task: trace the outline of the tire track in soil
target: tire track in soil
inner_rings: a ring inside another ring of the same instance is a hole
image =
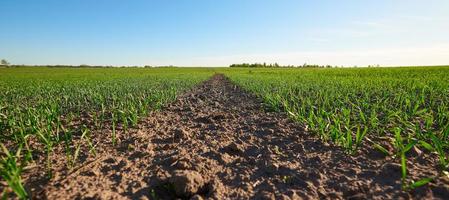
[[[139,124],[139,128],[129,132],[127,137],[122,139],[120,147],[106,150],[97,159],[64,178],[51,181],[37,198],[60,199],[199,199],[207,198],[216,199],[352,199],[431,198],[443,198],[448,196],[447,184],[430,184],[434,187],[427,186],[409,193],[400,190],[400,167],[379,154],[368,150],[357,156],[346,155],[341,148],[323,143],[318,138],[311,136],[281,113],[264,112],[261,101],[231,83],[226,77],[218,74],[189,92],[179,96],[178,100],[160,111],[153,113]],[[413,169],[424,172],[428,164],[424,163],[421,167],[418,163]]]

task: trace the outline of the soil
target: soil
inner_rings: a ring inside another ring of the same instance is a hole
[[[83,154],[81,165],[71,170],[64,167],[65,159],[64,154],[55,149],[53,178],[49,181],[42,178],[45,173],[39,168],[28,170],[27,187],[36,199],[400,199],[449,199],[449,181],[447,177],[437,178],[427,185],[414,190],[401,190],[401,168],[398,161],[369,148],[363,148],[354,155],[348,155],[343,149],[325,142],[304,130],[303,126],[290,120],[285,113],[267,112],[263,104],[259,99],[230,82],[225,76],[218,74],[184,94],[160,111],[154,112],[140,122],[138,126],[126,132],[119,130],[119,144],[114,147],[110,142],[110,132],[96,133],[93,137],[94,143],[98,144],[96,156]],[[425,157],[418,153],[408,160],[408,177],[415,180],[426,177],[437,175],[437,161],[432,157]]]

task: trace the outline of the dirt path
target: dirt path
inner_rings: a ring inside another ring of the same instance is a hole
[[[181,96],[178,100],[161,111],[154,113],[140,124],[139,130],[131,131],[121,142],[121,148],[109,150],[67,177],[50,182],[38,198],[59,199],[83,199],[87,198],[100,199],[172,199],[176,198],[189,199],[213,198],[218,199],[299,199],[320,198],[335,199],[364,198],[373,199],[406,197],[431,198],[448,196],[448,187],[425,187],[410,193],[402,192],[400,186],[400,167],[387,161],[377,153],[348,156],[337,147],[322,143],[319,139],[309,136],[303,129],[292,122],[283,114],[264,112],[261,103],[253,96],[246,93],[231,83],[223,75],[216,75],[192,91]]]

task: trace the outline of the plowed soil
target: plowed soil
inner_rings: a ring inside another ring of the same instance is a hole
[[[119,135],[119,145],[114,147],[106,141],[110,141],[110,132],[95,136],[99,144],[96,157],[84,158],[82,165],[70,171],[61,167],[50,181],[42,182],[28,178],[27,187],[34,191],[34,198],[43,199],[234,199],[366,199],[429,198],[449,198],[449,180],[441,178],[425,186],[415,190],[405,191],[401,189],[400,166],[397,161],[386,157],[372,149],[365,148],[353,155],[348,155],[340,148],[323,142],[303,129],[300,125],[289,120],[285,114],[265,111],[262,102],[252,95],[239,88],[222,75],[215,75],[209,80],[180,96],[177,101],[143,119],[138,127]],[[436,162],[430,158],[422,158],[418,155],[409,159],[409,178],[417,178],[436,175]],[[55,155],[55,166],[64,161],[64,155]]]

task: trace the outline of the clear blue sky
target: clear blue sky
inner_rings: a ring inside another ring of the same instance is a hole
[[[195,66],[221,66],[242,62],[277,62],[283,64],[301,64],[305,63],[343,65],[349,66],[374,64],[389,65],[418,65],[449,64],[449,0],[443,0],[365,0],[220,0],[51,0],[0,0],[0,58],[4,58],[15,64],[75,64],[110,65],[172,65]]]

